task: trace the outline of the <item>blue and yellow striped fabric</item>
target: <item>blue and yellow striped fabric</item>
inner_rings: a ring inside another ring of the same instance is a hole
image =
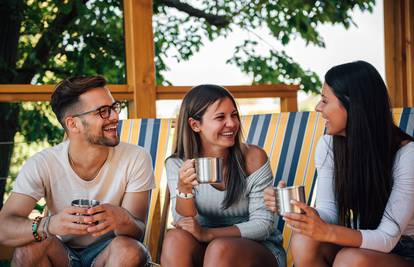
[[[268,155],[274,176],[274,186],[281,180],[285,180],[288,186],[297,185],[305,185],[306,196],[312,196],[314,191],[316,176],[314,161],[314,154],[317,141],[324,134],[324,121],[318,113],[314,112],[293,112],[286,113],[255,115],[243,117],[242,122],[242,126],[247,134],[246,142],[250,144],[254,144],[263,148]],[[284,221],[279,219],[277,223],[279,229],[283,236],[283,246],[287,250],[288,262],[288,266],[292,265],[292,257],[291,252],[289,252],[291,232],[290,228],[284,226]],[[308,203],[311,203],[313,197],[308,197]]]
[[[412,136],[414,136],[414,108],[395,108],[397,109],[393,109],[393,118],[395,123],[404,131],[408,134]]]
[[[161,219],[161,203],[162,197],[160,194],[160,186],[164,171],[164,159],[171,154],[173,130],[173,119],[130,119],[120,121],[118,125],[118,131],[122,142],[134,144],[144,147],[149,153],[151,155],[156,187],[151,194],[149,209],[147,219],[147,225],[143,243],[148,246],[152,257],[155,259],[157,257],[160,239],[160,229],[164,227],[160,225]]]

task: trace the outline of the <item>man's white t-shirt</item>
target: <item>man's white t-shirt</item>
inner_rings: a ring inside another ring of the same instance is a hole
[[[44,150],[29,158],[22,168],[14,184],[13,192],[27,195],[33,198],[37,201],[44,197],[48,208],[51,215],[55,214],[67,207],[71,205],[72,200],[81,198],[86,199],[94,199],[98,200],[102,203],[109,203],[114,205],[121,206],[125,192],[139,192],[151,190],[155,187],[151,158],[149,154],[141,147],[135,145],[123,143],[111,148],[106,161],[94,179],[90,181],[86,181],[80,178],[74,171],[70,165],[68,157],[69,140],[58,145]],[[97,240],[89,234],[85,236],[61,236],[63,241],[74,247],[84,247]]]

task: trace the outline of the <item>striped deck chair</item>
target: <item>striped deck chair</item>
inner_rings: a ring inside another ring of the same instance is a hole
[[[160,195],[161,179],[164,174],[164,159],[171,154],[171,150],[173,131],[172,126],[174,121],[170,119],[127,119],[119,122],[118,131],[122,142],[130,143],[142,146],[149,152],[152,158],[156,187],[151,193],[149,208],[146,224],[146,229],[144,239],[144,244],[148,247],[153,260],[157,260],[162,243],[164,225],[161,225],[162,201],[164,198],[163,191]]]
[[[393,109],[393,117],[394,121],[399,127],[401,129],[407,133],[408,134],[414,137],[414,108],[397,108]]]
[[[316,171],[314,161],[314,155],[317,142],[324,132],[324,121],[318,113],[314,112],[293,112],[289,113],[268,114],[245,116],[242,117],[242,125],[247,143],[257,145],[261,147],[267,152],[274,176],[274,185],[277,185],[280,180],[284,180],[288,186],[297,185],[304,185],[307,203],[313,206],[315,199]],[[401,108],[393,110],[394,121],[400,128],[412,136],[414,136],[414,108]],[[278,219],[277,223],[277,227],[283,236],[283,245],[287,252],[287,257],[288,267],[293,266],[292,259],[292,253],[289,249],[291,240],[291,229],[285,226],[284,220]]]
[[[314,112],[293,112],[289,113],[285,113],[254,115],[242,117],[242,127],[245,132],[246,142],[250,144],[254,144],[263,148],[268,155],[274,176],[274,186],[281,180],[284,180],[288,186],[297,185],[304,185],[308,204],[312,202],[316,179],[316,175],[314,161],[314,154],[316,145],[318,140],[324,133],[324,121],[318,113]],[[277,227],[283,236],[283,245],[287,252],[287,258],[288,266],[292,266],[292,254],[289,250],[291,237],[291,229],[284,226],[284,221],[278,218]]]

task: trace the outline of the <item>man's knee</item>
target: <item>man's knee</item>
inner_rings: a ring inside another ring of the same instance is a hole
[[[46,256],[46,251],[47,246],[46,241],[38,243],[34,242],[30,243],[26,245],[18,247],[15,248],[12,261],[14,263],[13,266],[24,266],[28,264],[28,263],[32,263],[40,261],[42,258]]]
[[[114,257],[118,258],[120,262],[133,263],[139,266],[145,264],[148,260],[149,255],[147,251],[144,246],[138,241],[132,238],[127,237],[123,236],[117,236],[111,241],[110,246],[109,257]]]

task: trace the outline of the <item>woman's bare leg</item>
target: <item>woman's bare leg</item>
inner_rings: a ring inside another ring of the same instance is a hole
[[[178,266],[183,267],[198,266],[202,266],[205,248],[205,246],[196,239],[188,232],[184,230],[178,229],[173,229],[168,231],[164,240],[162,248],[161,259],[161,265],[164,267],[173,267]]]
[[[305,267],[309,266],[318,267],[324,267],[331,266],[334,259],[340,248],[340,247],[332,244],[320,242],[314,240],[306,236],[299,234],[293,234],[291,248],[294,263],[295,267]]]
[[[350,267],[354,266],[375,267],[386,267],[390,266],[401,267],[412,267],[414,264],[407,261],[401,257],[395,254],[384,253],[376,251],[364,249],[356,248],[342,248],[338,253],[335,258],[333,266],[336,267]]]
[[[252,267],[257,266],[278,267],[275,256],[263,245],[257,242],[243,238],[217,238],[210,242],[206,250],[204,258],[204,267],[214,267],[218,266],[222,267],[235,266],[242,267],[246,266]]]

